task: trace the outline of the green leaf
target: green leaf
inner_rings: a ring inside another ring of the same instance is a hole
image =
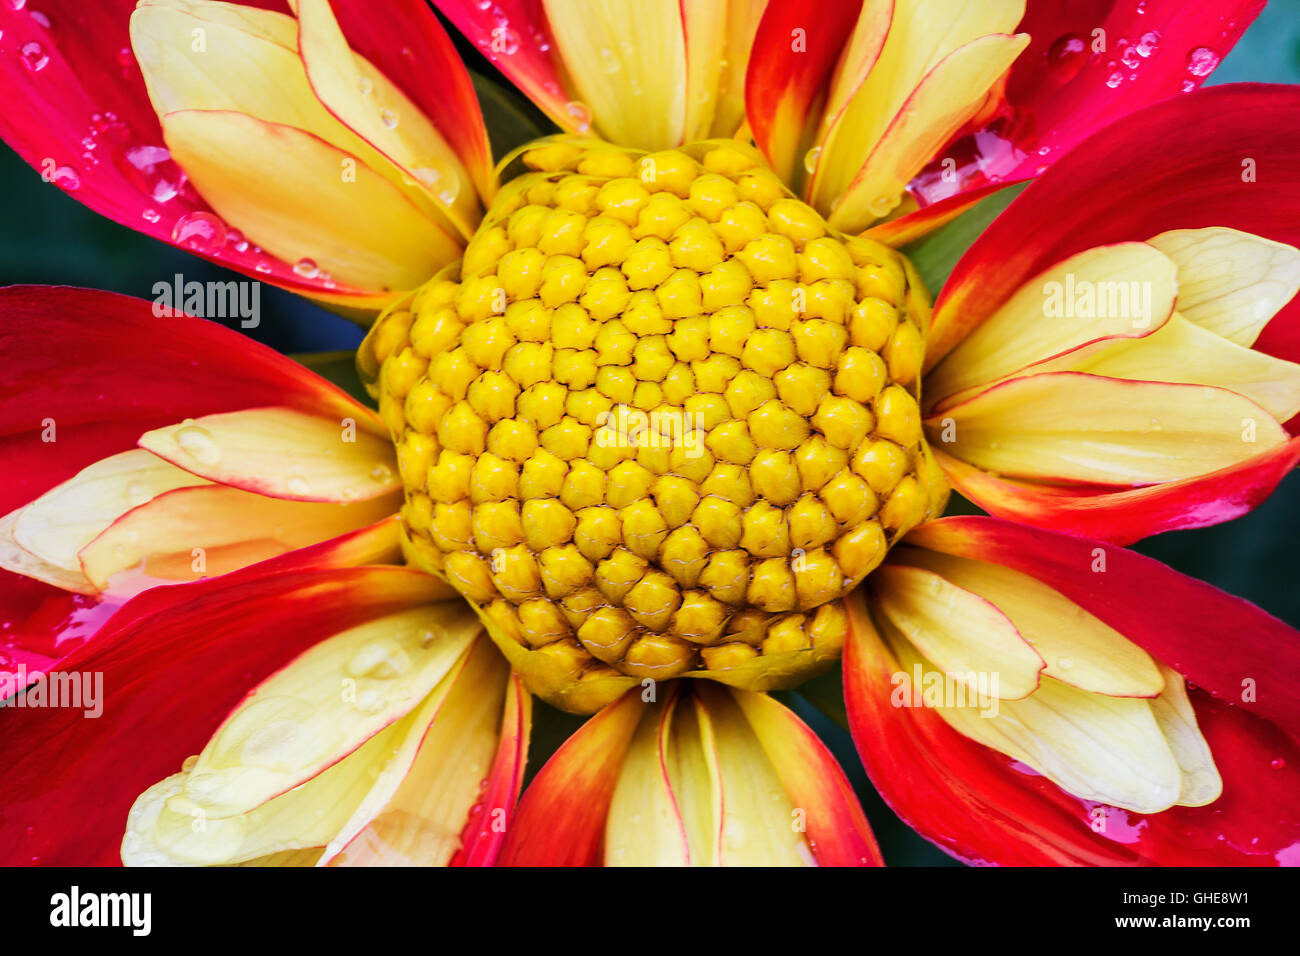
[[[975,240],[1028,184],[1017,183],[995,192],[933,233],[905,247],[901,251],[909,257],[921,275],[927,289],[936,296],[961,257]]]

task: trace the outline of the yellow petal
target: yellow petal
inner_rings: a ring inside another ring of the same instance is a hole
[[[1126,381],[1070,372],[1017,377],[981,393],[927,421],[928,429],[948,428],[955,440],[943,446],[949,454],[988,471],[1011,477],[1117,485],[1137,485],[1177,480],[1213,472],[1264,452],[1288,439],[1282,427],[1265,410],[1237,393],[1205,386]]]
[[[885,564],[870,577],[873,597],[882,613],[933,665],[972,692],[1008,699],[1024,698],[1037,688],[1045,662],[1000,609],[982,597],[955,584],[936,573],[922,568]]]
[[[950,396],[972,387],[993,382],[1026,367],[1066,353],[1094,340],[1117,336],[1145,336],[1164,323],[1173,310],[1179,275],[1172,261],[1152,246],[1138,241],[1093,248],[1068,258],[1026,283],[991,316],[964,338],[925,379],[927,401]]]
[[[1185,806],[1203,806],[1214,802],[1222,794],[1222,780],[1215,764],[1211,750],[1200,730],[1181,675],[1164,665],[1160,665],[1165,681],[1165,690],[1150,706],[1181,770],[1181,784],[1178,804]]]
[[[1011,36],[998,35],[981,37],[953,51],[932,69],[893,119],[838,202],[834,202],[829,222],[833,227],[850,232],[860,232],[876,220],[888,215],[903,201],[906,185],[983,105],[988,89],[1004,74],[1030,41],[1026,34]]]
[[[1086,692],[1045,676],[1038,690],[1023,700],[999,701],[996,714],[984,717],[978,707],[935,706],[937,713],[959,733],[1026,764],[1073,795],[1141,813],[1152,813],[1167,809],[1179,800],[1181,772],[1147,699],[1121,698]],[[887,638],[900,663],[910,673],[918,664],[927,675],[936,671],[909,642],[887,632]]]
[[[221,574],[370,525],[399,511],[402,496],[392,494],[350,504],[303,502],[267,497],[230,487],[206,484],[163,494],[122,516],[81,550],[79,557],[86,576],[99,590],[114,592],[118,586],[113,577],[126,570],[140,568],[149,583],[195,580]],[[121,594],[136,590],[131,574],[120,580]]]
[[[509,667],[488,639],[480,636],[457,669],[443,679],[424,706],[427,731],[408,765],[395,761],[385,768],[350,820],[326,848],[320,862],[348,866],[444,866],[460,848],[460,838],[490,766],[498,738]],[[482,812],[499,813],[503,808],[486,807]]]
[[[706,790],[702,793],[691,785],[702,777],[691,773],[679,798],[671,785],[668,766],[671,752],[673,761],[692,760],[702,764],[697,735],[679,729],[674,735],[674,718],[678,710],[678,694],[670,700],[650,706],[643,715],[628,750],[610,804],[606,825],[606,866],[682,866],[707,862],[711,841],[699,838],[712,816]],[[688,812],[697,819],[701,811],[706,825],[692,827],[696,840],[693,848],[682,815]]]
[[[263,495],[305,501],[356,502],[386,495],[401,487],[391,443],[363,427],[299,412],[286,407],[268,407],[211,415],[151,431],[140,437],[139,446],[194,474]]]
[[[393,183],[356,158],[319,137],[287,125],[269,123],[239,112],[182,110],[162,117],[163,136],[172,155],[217,213],[240,228],[267,251],[288,262],[309,261],[341,284],[384,291],[412,289],[460,255],[460,241],[422,213]]]
[[[419,183],[432,196],[467,240],[480,221],[477,189],[456,154],[416,105],[366,60],[351,51],[327,0],[304,0],[298,6],[299,36],[302,61],[310,86],[325,108],[398,168]]]
[[[1134,339],[1116,338],[1089,350],[1073,362],[1068,356],[1047,366],[1053,370],[1065,368],[1113,378],[1207,385],[1231,390],[1255,402],[1281,423],[1300,412],[1300,366],[1235,343],[1174,313],[1165,324],[1149,335]]]
[[[605,0],[574,4],[569,0],[543,0],[558,50],[580,98],[605,139],[626,146],[648,149],[663,149],[683,142],[687,112],[687,60],[679,0],[640,0],[634,4]]]
[[[1167,231],[1148,240],[1177,263],[1179,279],[1178,310],[1184,317],[1240,345],[1250,347],[1268,322],[1300,289],[1300,252],[1291,246],[1225,227]]]
[[[64,577],[64,584],[49,580],[59,586],[84,581],[84,585],[73,590],[95,591],[96,587],[84,577],[78,555],[81,550],[122,515],[159,495],[174,489],[204,485],[206,481],[144,450],[135,449],[96,462],[11,515],[10,533],[15,544],[43,564],[61,571],[51,573]],[[17,567],[21,556],[0,548],[0,566],[45,580],[50,577],[31,573],[40,566]]]
[[[1051,587],[1026,574],[1007,567],[903,545],[891,553],[891,561],[930,570],[956,586],[984,598],[1010,619],[1021,635],[1047,663],[1043,674],[1082,689],[1111,696],[1156,697],[1166,685],[1156,664],[1144,650]]]
[[[1011,32],[1024,15],[1024,0],[992,0],[982,3],[965,3],[960,0],[915,0],[895,3],[889,33],[877,59],[844,108],[830,118],[833,124],[821,139],[820,160],[808,194],[816,208],[828,211],[858,178],[873,151],[923,80],[953,52],[983,37]],[[941,82],[948,100],[931,102],[926,96],[927,107],[948,115],[958,100],[963,119],[976,112],[999,73],[989,75],[992,65],[1004,59],[1003,44],[981,44],[972,60],[967,53],[952,62],[971,72],[965,85],[951,91],[949,80]],[[835,83],[833,108],[846,97],[845,76],[861,75],[852,69]],[[938,115],[916,115],[917,130],[929,127]],[[873,196],[869,202],[896,201],[902,196]],[[870,216],[876,219],[888,212],[887,208]],[[998,50],[992,57],[980,52]]]
[[[185,795],[213,819],[246,813],[311,778],[414,709],[449,672],[481,629],[474,612],[461,601],[409,609],[353,627],[317,644],[257,687],[227,718],[198,757],[185,784]]]

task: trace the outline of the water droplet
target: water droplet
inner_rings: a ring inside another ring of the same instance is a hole
[[[602,67],[605,73],[612,74],[619,72],[622,67],[622,61],[615,55],[613,51],[606,47],[602,47],[599,53],[602,63]]]
[[[173,226],[172,241],[187,248],[202,252],[212,251],[221,247],[226,241],[226,227],[220,218],[214,214],[204,211],[192,211],[180,217]]]
[[[358,694],[354,706],[356,710],[363,714],[372,715],[377,713],[383,709],[385,702],[384,695],[377,690],[368,689]]]
[[[591,110],[586,104],[572,100],[566,104],[565,109],[569,116],[573,118],[575,126],[578,132],[585,133],[589,131],[591,124]]]
[[[255,271],[262,274],[268,274],[272,272],[272,268],[268,263],[264,262],[258,262],[254,267]]]
[[[804,157],[804,168],[807,173],[812,174],[815,172],[818,162],[822,153],[822,146],[816,146],[807,151]]]
[[[399,122],[398,118],[392,110],[385,108],[380,111],[380,119],[384,126],[389,129],[393,129],[397,127]]]
[[[1270,763],[1270,767],[1275,770],[1280,770],[1286,768],[1286,760],[1280,757],[1273,759]]]
[[[300,496],[304,496],[308,494],[310,490],[309,484],[303,477],[294,475],[290,477],[287,482],[287,489],[292,494]]]
[[[292,270],[301,277],[308,279],[313,279],[317,277],[319,273],[319,268],[315,261],[309,258],[302,258],[295,263]]]
[[[50,19],[43,11],[32,10],[29,14],[32,20],[42,27],[48,30],[53,26]]]
[[[174,435],[179,448],[200,464],[210,466],[217,464],[222,456],[221,450],[207,429],[194,423],[192,419],[187,421]]]
[[[410,658],[400,646],[390,640],[376,640],[367,643],[357,650],[346,666],[345,671],[353,677],[362,677],[380,680],[390,680],[400,676],[410,669]]]
[[[359,76],[357,83],[358,91],[364,95],[370,95],[373,91],[374,86],[372,80],[364,76]]]
[[[239,230],[235,229],[229,229],[227,236],[227,242],[238,252],[244,252],[249,248],[249,244],[247,240]]]
[[[1184,80],[1181,85],[1181,91],[1184,93],[1188,93],[1193,92],[1196,88],[1195,82],[1191,80]]]
[[[1053,42],[1046,53],[1050,69],[1063,81],[1074,78],[1087,60],[1087,46],[1083,38],[1075,34],[1065,34]]]
[[[1189,52],[1187,56],[1187,71],[1194,76],[1201,77],[1209,75],[1218,65],[1220,61],[1220,56],[1208,47],[1198,47]]]
[[[139,188],[157,202],[166,203],[179,194],[186,181],[183,171],[171,159],[169,151],[164,146],[146,145],[137,145],[122,149],[120,155],[127,163],[118,165]],[[114,124],[105,128],[116,134],[120,126]],[[92,129],[96,128],[92,117]]]
[[[459,182],[452,180],[444,189],[438,193],[438,198],[441,203],[449,206],[456,202],[459,194]]]
[[[68,191],[73,191],[81,187],[81,179],[76,169],[70,166],[64,165],[56,168],[51,175],[51,182]]]
[[[20,11],[25,7],[27,0],[6,0],[8,6],[14,11]]]
[[[1117,71],[1111,72],[1106,81],[1106,85],[1110,88],[1116,88],[1120,86],[1124,79],[1123,74]]]
[[[378,464],[371,470],[370,475],[371,479],[378,483],[384,484],[389,482],[393,476],[392,470],[389,466],[382,464]]]
[[[125,488],[126,497],[129,504],[133,508],[143,504],[152,499],[152,494],[148,486],[142,482],[138,481],[130,481]]]
[[[1157,31],[1149,31],[1143,34],[1135,48],[1136,52],[1143,58],[1148,58],[1157,51],[1161,37]]]
[[[1135,69],[1140,64],[1140,58],[1136,48],[1131,46],[1125,46],[1120,53],[1120,59],[1123,64],[1131,69]]]
[[[1074,664],[1072,659],[1067,657],[1063,657],[1058,660],[1059,667],[1063,670],[1069,670],[1073,668]]]
[[[49,57],[40,43],[32,41],[23,45],[20,52],[24,63],[28,70],[34,73],[43,69],[49,63]]]

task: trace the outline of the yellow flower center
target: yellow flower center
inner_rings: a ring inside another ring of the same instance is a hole
[[[838,659],[846,625],[840,599],[878,565],[893,542],[941,507],[948,490],[922,438],[916,393],[930,311],[927,295],[908,260],[881,243],[835,234],[812,208],[792,197],[754,152],[726,140],[648,154],[588,141],[551,140],[522,151],[526,172],[500,190],[460,263],[384,315],[363,348],[362,370],[376,376],[380,409],[395,438],[407,494],[402,516],[412,561],[448,580],[483,611],[498,642],[535,693],[567,709],[590,710],[642,680],[698,675],[753,689],[792,686]]]

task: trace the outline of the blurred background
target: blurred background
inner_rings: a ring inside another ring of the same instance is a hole
[[[70,285],[110,290],[152,300],[154,283],[182,272],[187,282],[242,278],[97,215],[43,179],[6,146],[0,147],[0,285],[23,283]],[[1161,535],[1143,542],[1138,549],[1182,571],[1249,600],[1296,627],[1300,624],[1300,474],[1294,472],[1265,504],[1243,518],[1219,527]],[[1211,77],[1210,84],[1252,81],[1300,84],[1300,0],[1273,0]],[[846,732],[797,694],[786,699],[819,732],[835,752],[860,795],[889,865],[958,865],[904,826],[877,796],[864,776]],[[262,287],[261,324],[246,333],[283,353],[321,352],[355,348],[363,334],[357,326],[294,296],[266,285]],[[477,72],[501,85],[479,84],[490,129],[507,129],[517,143],[547,130],[540,114],[505,88],[507,84],[477,52],[459,42],[466,60]],[[533,772],[580,721],[540,705],[529,773]],[[823,688],[835,689],[825,678]]]

